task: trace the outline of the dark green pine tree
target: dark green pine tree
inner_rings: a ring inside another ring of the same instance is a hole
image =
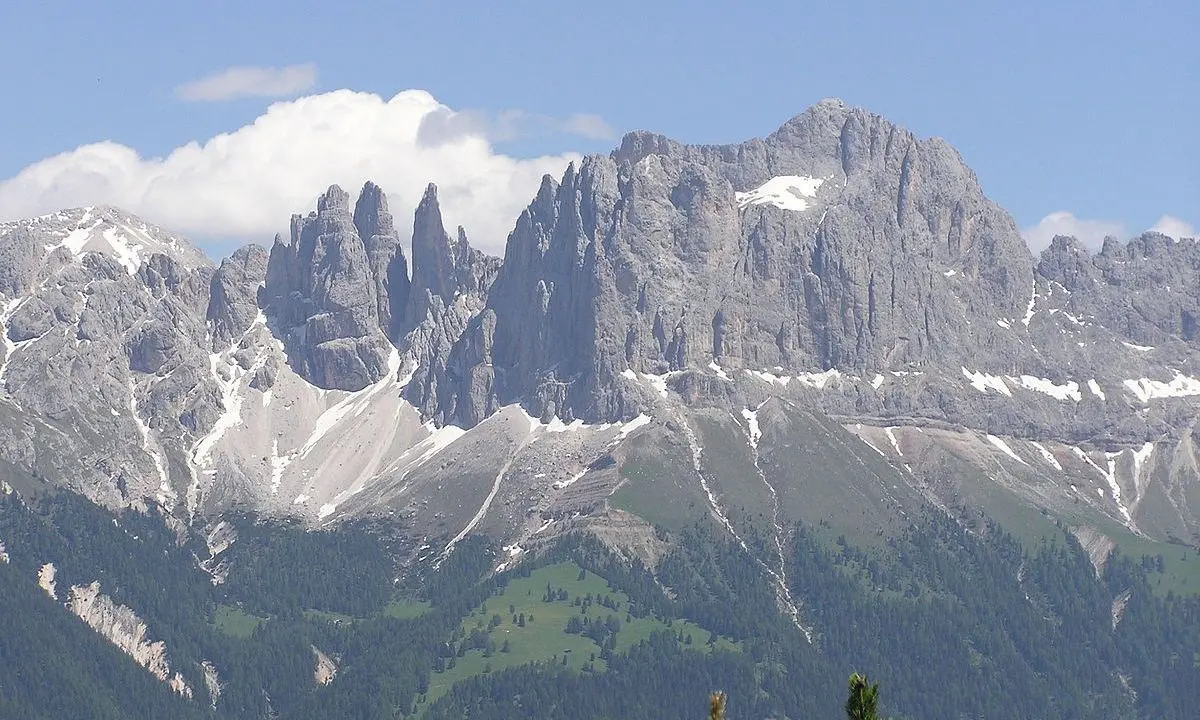
[[[877,709],[878,684],[870,685],[865,675],[854,673],[849,677],[849,692],[845,708],[848,720],[878,720]]]

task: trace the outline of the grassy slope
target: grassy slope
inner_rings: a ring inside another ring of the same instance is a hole
[[[216,606],[212,624],[218,631],[228,636],[238,638],[245,638],[250,637],[258,626],[268,620],[248,613],[234,606],[221,604]]]
[[[626,457],[619,469],[624,482],[609,500],[615,507],[633,513],[652,523],[674,531],[689,525],[708,514],[708,505],[693,471],[689,449],[681,440],[660,428],[654,427],[630,440]]]
[[[878,546],[919,512],[925,501],[900,471],[836,423],[813,415],[793,405],[771,403],[759,412],[763,435],[760,445],[760,465],[779,493],[785,519],[804,521],[826,537],[846,536],[852,543],[865,547]]]
[[[670,624],[652,617],[627,619],[628,595],[611,588],[603,578],[589,572],[579,580],[580,567],[572,563],[561,563],[537,569],[527,578],[515,578],[496,595],[474,610],[462,623],[463,632],[468,634],[474,629],[486,629],[493,615],[499,614],[503,622],[488,632],[498,649],[486,658],[483,650],[470,650],[456,660],[454,667],[432,675],[423,708],[446,692],[455,682],[477,674],[538,662],[564,662],[571,670],[582,671],[590,662],[598,673],[605,669],[598,645],[589,637],[565,633],[564,628],[572,615],[584,616],[573,601],[587,595],[610,597],[619,609],[615,611],[597,604],[588,609],[587,617],[604,618],[613,613],[620,621],[621,627],[615,638],[617,652],[622,652],[658,631],[669,630],[691,638],[690,647],[698,651],[708,651],[709,632],[691,622],[677,620]],[[569,598],[565,601],[544,602],[546,586],[565,589]],[[718,638],[716,648],[737,649],[737,645],[724,638]],[[526,616],[524,628],[512,622],[513,614]],[[507,639],[509,652],[498,650]]]

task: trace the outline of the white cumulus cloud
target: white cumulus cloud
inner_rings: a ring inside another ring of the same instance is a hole
[[[1169,215],[1164,215],[1149,229],[1171,237],[1177,240],[1183,238],[1194,238],[1198,237],[1196,230],[1191,224],[1177,217]]]
[[[313,64],[308,63],[277,67],[245,66],[231,67],[196,80],[185,83],[175,88],[175,93],[180,99],[191,102],[214,102],[251,97],[264,97],[277,98],[297,95],[314,88],[317,78],[317,67]]]
[[[1036,254],[1049,246],[1053,238],[1058,235],[1073,236],[1093,250],[1101,247],[1106,236],[1124,238],[1126,234],[1124,226],[1121,222],[1109,220],[1080,219],[1068,211],[1057,211],[1045,216],[1036,225],[1022,230],[1022,234],[1030,249]]]
[[[1085,246],[1094,251],[1102,247],[1105,238],[1111,236],[1123,241],[1131,237],[1124,224],[1114,220],[1101,220],[1080,218],[1067,211],[1058,211],[1045,216],[1035,225],[1022,230],[1023,237],[1030,248],[1036,255],[1051,244],[1052,239],[1057,235],[1072,236],[1081,241]],[[1193,238],[1198,236],[1195,229],[1190,223],[1166,213],[1148,230],[1158,232],[1178,240],[1187,237]]]
[[[115,205],[192,238],[268,242],[276,232],[286,232],[290,215],[314,209],[316,197],[334,182],[355,195],[366,180],[373,180],[388,193],[391,209],[404,239],[411,232],[412,214],[428,182],[436,182],[448,230],[462,223],[475,246],[499,255],[519,213],[533,197],[544,173],[559,176],[576,153],[518,159],[495,152],[488,134],[489,124],[471,113],[455,113],[426,92],[408,89],[387,100],[375,94],[341,90],[273,104],[250,124],[200,143],[188,143],[159,158],[142,158],[134,149],[112,142],[93,143],[32,164],[0,185],[0,220],[32,216],[68,207],[103,204]]]

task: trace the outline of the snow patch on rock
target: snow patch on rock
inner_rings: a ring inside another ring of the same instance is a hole
[[[1082,398],[1078,383],[1069,380],[1065,384],[1059,385],[1050,380],[1022,374],[1019,378],[1010,378],[1026,389],[1042,393],[1060,400],[1072,400],[1079,403]]]
[[[740,209],[752,205],[769,205],[786,210],[800,212],[807,210],[809,206],[809,201],[816,197],[817,190],[824,183],[823,179],[803,176],[788,175],[773,177],[758,187],[747,192],[735,192],[735,201]]]
[[[987,439],[991,444],[1012,459],[1024,465],[1028,465],[1028,463],[1013,451],[1011,447],[1001,438],[994,435],[988,434]]]
[[[1032,440],[1031,443],[1038,451],[1045,461],[1057,470],[1061,472],[1063,468],[1061,464],[1054,455],[1045,446],[1040,443]]]
[[[757,448],[760,439],[762,434],[757,415],[757,410],[752,410],[748,408],[744,408],[741,413],[748,423],[748,442],[752,448]]]
[[[1176,373],[1175,377],[1169,383],[1145,378],[1123,380],[1124,386],[1144,404],[1156,399],[1179,398],[1200,395],[1200,379]]]
[[[978,371],[970,371],[966,368],[962,366],[961,371],[975,389],[982,393],[987,393],[989,389],[994,390],[1008,397],[1012,397],[1012,393],[1006,384],[1003,377],[991,375]]]
[[[128,388],[130,395],[129,410],[140,435],[143,449],[151,458],[160,481],[159,492],[157,496],[158,501],[170,509],[177,500],[177,494],[171,485],[165,457],[161,451],[155,447],[149,426],[139,414],[137,407],[137,390],[132,376],[128,381]]]

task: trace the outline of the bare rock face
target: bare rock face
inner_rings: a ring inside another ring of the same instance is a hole
[[[24,470],[61,481],[95,501],[111,507],[143,507],[147,497],[171,505],[186,487],[186,470],[176,462],[186,454],[192,432],[203,432],[222,410],[206,370],[210,342],[206,319],[214,270],[200,252],[168,233],[114,208],[80,208],[0,226],[0,332],[4,337],[0,374],[0,413],[11,421],[0,435],[4,455]]]
[[[462,382],[448,371],[447,365],[453,347],[469,324],[483,309],[490,288],[500,268],[500,260],[486,255],[470,246],[464,230],[460,227],[453,241],[444,228],[435,186],[430,184],[415,213],[413,235],[413,277],[408,301],[405,343],[413,364],[413,376],[406,390],[407,396],[425,417],[432,417],[444,424],[456,417],[452,407]],[[480,421],[497,408],[489,404],[470,415]]]
[[[210,300],[206,315],[211,328],[215,347],[224,347],[245,333],[258,315],[258,292],[266,277],[269,255],[265,249],[257,245],[249,245],[239,249],[223,261],[212,277]]]
[[[388,210],[386,195],[380,187],[368,181],[364,187],[354,208],[354,224],[366,250],[377,301],[377,312],[381,328],[393,341],[397,339],[408,301],[410,284],[407,261],[402,250],[399,236],[394,227],[393,219]]]
[[[1073,238],[1057,237],[1039,259],[1038,274],[1061,285],[1071,296],[1067,310],[1078,316],[1092,317],[1105,327],[1139,345],[1154,346],[1177,338],[1191,343],[1200,335],[1200,244],[1193,237],[1176,240],[1155,232],[1146,232],[1124,244],[1111,239],[1094,256]]]
[[[1057,238],[1035,263],[1009,216],[987,199],[957,153],[941,139],[922,139],[867,111],[824,100],[765,138],[727,146],[688,146],[649,132],[629,133],[610,155],[589,157],[542,183],[508,238],[503,262],[473,249],[463,228],[445,228],[435,186],[429,186],[412,220],[411,270],[382,188],[367,182],[356,201],[335,185],[268,251],[250,245],[214,267],[183,241],[113,208],[82,208],[0,226],[0,456],[17,470],[15,485],[52,477],[106,506],[144,509],[154,501],[192,520],[233,506],[323,520],[378,511],[394,496],[414,509],[445,488],[455,498],[465,475],[507,467],[501,504],[511,527],[542,524],[511,512],[521,496],[557,508],[556,492],[594,494],[574,481],[593,455],[564,447],[539,471],[490,439],[496,425],[511,429],[513,438],[620,420],[630,430],[649,422],[686,428],[686,411],[736,419],[774,397],[831,420],[919,473],[926,471],[901,448],[942,438],[945,448],[921,445],[933,459],[962,448],[989,479],[999,478],[992,454],[1017,468],[1011,485],[1048,510],[1043,481],[1069,495],[1100,477],[1089,503],[1138,532],[1188,538],[1200,524],[1187,509],[1200,410],[1200,244],[1151,233],[1092,253],[1071,238]],[[425,463],[466,433],[471,441],[451,454],[465,463]],[[438,483],[409,482],[422,466]],[[693,458],[711,450],[692,437]]]
[[[489,295],[487,312],[476,319],[449,363],[460,386],[453,415],[466,425],[478,420],[473,409],[521,400],[537,415],[552,411],[563,419],[609,420],[636,415],[638,401],[617,379],[624,370],[658,373],[717,363],[726,367],[865,372],[937,363],[952,364],[973,355],[980,342],[997,345],[999,365],[1007,363],[992,316],[1020,314],[1033,286],[1032,260],[1011,218],[984,197],[974,177],[946,142],[919,139],[875,115],[827,100],[787,123],[770,137],[733,146],[689,147],[649,133],[631,133],[610,157],[589,157],[555,183],[548,178],[510,236],[504,264]]]
[[[100,583],[94,582],[86,586],[73,586],[66,604],[69,610],[177,693],[188,698],[192,698],[193,692],[179,672],[172,673],[164,641],[150,641],[146,623],[129,607],[115,603],[110,597],[102,593]]]
[[[314,645],[311,646],[316,665],[313,674],[314,682],[322,686],[327,685],[334,680],[338,671],[338,667],[330,657]]]
[[[319,199],[317,212],[293,217],[290,243],[277,238],[272,248],[261,303],[285,337],[290,362],[301,376],[321,388],[357,391],[375,382],[388,373],[387,360],[392,349],[381,324],[379,286],[372,271],[372,260],[351,215],[348,194],[334,185]]]

